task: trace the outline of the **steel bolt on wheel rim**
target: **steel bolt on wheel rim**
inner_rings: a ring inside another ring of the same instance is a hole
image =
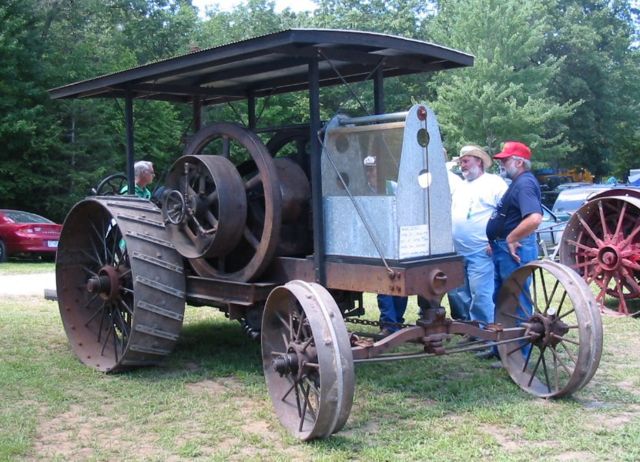
[[[272,402],[279,419],[285,428],[298,438],[304,440],[327,437],[341,429],[347,420],[353,400],[355,381],[349,338],[338,307],[327,291],[318,284],[299,281],[292,281],[273,290],[267,301],[262,322],[262,352],[264,372]]]
[[[515,271],[502,287],[496,308],[496,322],[507,328],[519,327],[524,329],[524,336],[529,339],[499,345],[498,349],[503,365],[515,382],[524,390],[539,397],[559,397],[571,395],[589,382],[598,367],[602,349],[602,328],[600,315],[594,298],[585,282],[571,269],[553,262],[544,260],[530,263]]]
[[[614,196],[594,199],[581,207],[571,218],[563,234],[560,250],[560,262],[574,269],[590,284],[594,284],[598,291],[596,298],[603,309],[606,295],[618,299],[617,311],[621,314],[629,314],[627,300],[640,298],[640,199],[633,197],[622,197]]]

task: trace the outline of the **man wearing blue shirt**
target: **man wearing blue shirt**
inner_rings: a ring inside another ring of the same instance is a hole
[[[535,231],[542,220],[541,192],[539,184],[531,171],[531,152],[528,146],[520,142],[507,140],[502,151],[493,157],[500,162],[501,174],[512,181],[508,189],[502,198],[495,212],[488,221],[486,231],[492,250],[495,274],[494,302],[498,303],[497,298],[503,282],[518,268],[529,262],[538,259],[538,249],[535,237]],[[522,315],[530,315],[532,311],[531,302],[525,297],[521,297],[523,308],[529,312]],[[523,289],[528,292],[528,282]]]

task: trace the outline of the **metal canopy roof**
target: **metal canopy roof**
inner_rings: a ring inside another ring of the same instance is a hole
[[[473,65],[473,56],[462,52],[422,41],[369,32],[322,29],[292,29],[203,50],[48,90],[52,98],[81,98],[96,97],[111,98],[124,97],[128,89],[134,98],[188,102],[199,96],[204,105],[301,90],[308,89],[308,63],[317,58],[321,87],[342,83],[340,76],[347,81],[361,81],[372,76],[375,71],[381,70],[384,77],[420,73]]]

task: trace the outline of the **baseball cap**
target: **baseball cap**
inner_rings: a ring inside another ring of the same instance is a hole
[[[520,142],[516,141],[506,141],[501,152],[493,156],[495,160],[496,159],[505,159],[513,156],[517,156],[529,160],[531,159],[531,152],[530,148],[526,145]]]

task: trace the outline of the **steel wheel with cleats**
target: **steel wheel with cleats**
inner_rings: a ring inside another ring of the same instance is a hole
[[[155,365],[171,352],[178,338],[182,324],[185,305],[185,280],[181,257],[166,236],[160,210],[147,200],[126,196],[90,198],[75,205],[65,220],[60,238],[56,264],[57,294],[62,321],[73,351],[84,364],[101,371],[110,372],[141,366]]]
[[[640,298],[640,198],[628,196],[594,198],[582,206],[570,219],[563,234],[560,250],[560,262],[574,269],[589,283],[595,284],[599,290],[596,299],[604,310],[605,295],[619,299],[618,312],[622,314],[629,314],[626,300]]]
[[[299,281],[292,281],[273,290],[269,296],[264,311],[262,325],[262,354],[265,377],[274,408],[282,425],[298,438],[304,440],[327,437],[341,429],[349,416],[354,394],[355,383],[352,354],[347,331],[339,309],[328,291],[318,284]]]
[[[516,383],[524,390],[534,395],[546,398],[568,396],[582,388],[593,376],[598,366],[602,350],[602,325],[599,311],[593,295],[584,281],[570,268],[548,260],[542,260],[529,263],[515,271],[503,285],[497,302],[495,322],[506,328],[524,328],[523,336],[527,339],[502,344],[498,346],[502,364]],[[532,307],[530,312],[527,306]]]

